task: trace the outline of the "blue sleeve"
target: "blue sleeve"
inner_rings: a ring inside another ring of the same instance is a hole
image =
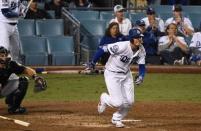
[[[104,50],[102,48],[98,48],[98,49],[93,57],[92,62],[95,63],[99,60],[100,57],[104,54]]]
[[[1,9],[3,15],[8,18],[14,18],[19,16],[19,14],[14,12],[10,9],[8,8],[3,8],[5,9]]]
[[[145,73],[145,64],[139,64],[139,76],[142,76],[144,79]]]

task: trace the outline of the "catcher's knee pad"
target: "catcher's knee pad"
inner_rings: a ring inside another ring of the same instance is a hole
[[[20,77],[19,80],[19,84],[18,89],[17,89],[11,93],[11,94],[7,96],[5,101],[6,103],[7,104],[11,107],[15,108],[14,109],[19,107],[27,91],[28,85],[28,78],[26,77]]]

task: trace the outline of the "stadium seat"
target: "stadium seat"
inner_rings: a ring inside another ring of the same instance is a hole
[[[51,61],[52,65],[75,65],[75,61],[74,46],[73,37],[62,36],[56,37],[49,37],[47,38],[48,46],[48,51],[51,57]]]
[[[48,56],[47,47],[46,38],[33,36],[23,36],[25,37],[21,37],[21,54],[23,58],[23,61],[25,65],[32,65],[36,66],[41,65],[48,65]]]
[[[72,11],[71,11],[73,16],[79,20],[95,20],[99,19],[99,12],[97,11],[86,11],[74,10]]]
[[[165,12],[161,13],[158,15],[165,23],[167,19],[173,16],[172,12],[168,12],[164,13]]]
[[[130,15],[130,19],[132,23],[134,23],[138,20],[140,20],[145,17],[146,17],[146,14],[144,13],[131,13]]]
[[[37,2],[37,8],[44,10],[45,3],[43,2]]]
[[[81,46],[81,51],[83,55],[89,57],[84,59],[88,59],[84,61],[88,61],[91,60],[95,53],[97,49],[99,44],[102,37],[103,36],[98,36],[98,35],[96,36],[92,36],[84,37],[86,38],[82,41]]]
[[[156,6],[152,6],[156,13],[156,14],[165,13],[171,13],[172,11],[172,5],[154,5]]]
[[[102,20],[82,20],[81,23],[81,32],[83,32],[85,36],[86,35],[91,35],[95,36],[93,35],[98,36],[96,35],[102,36],[104,35],[106,27],[106,21]]]
[[[31,36],[36,35],[35,24],[35,20],[27,19],[19,19],[18,24],[18,28],[20,36]]]
[[[113,12],[109,11],[101,11],[100,14],[100,20],[110,20],[114,18],[115,17]]]
[[[100,20],[110,20],[114,18],[115,18],[114,12],[112,11],[101,11],[100,14]],[[127,18],[129,18],[129,13],[128,12],[124,12],[124,16]]]
[[[196,29],[194,30],[198,30],[199,28],[199,27],[201,20],[201,14],[194,13],[190,13],[189,16],[190,19],[194,28]]]
[[[63,36],[64,34],[64,24],[63,19],[48,19],[44,20],[36,20],[36,35],[41,36]]]
[[[47,12],[54,20],[55,18],[55,11],[53,10],[47,10]]]
[[[201,8],[201,6],[193,6],[189,5],[187,6],[182,6],[183,10],[183,12],[190,14],[191,13],[196,13],[200,14]]]

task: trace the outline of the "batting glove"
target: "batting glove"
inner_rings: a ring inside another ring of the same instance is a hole
[[[95,63],[91,62],[90,62],[86,64],[85,63],[86,69],[84,70],[94,70],[95,68]]]
[[[139,75],[136,75],[135,78],[134,82],[136,85],[140,85],[143,81],[143,77]]]

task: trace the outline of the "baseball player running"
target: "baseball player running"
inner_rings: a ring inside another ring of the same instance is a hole
[[[11,60],[9,53],[9,51],[5,48],[1,46],[0,49],[0,98],[6,97],[5,101],[8,106],[8,113],[13,114],[21,114],[26,112],[26,108],[22,107],[21,108],[21,103],[24,98],[24,95],[25,97],[28,86],[28,78],[24,76],[18,77],[15,79],[10,79],[11,74],[25,74],[32,77],[35,81],[35,91],[41,91],[46,89],[46,84],[45,80],[41,77],[37,76],[35,71],[32,69],[28,67],[26,67],[16,62]]]
[[[127,115],[129,109],[130,109],[134,102],[134,87],[132,74],[130,70],[130,67],[132,63],[138,63],[139,65],[139,75],[136,76],[135,83],[137,85],[141,84],[145,75],[145,59],[146,53],[144,48],[142,44],[142,36],[143,36],[140,30],[138,29],[131,29],[129,32],[129,37],[130,41],[124,41],[111,44],[102,47],[98,49],[92,61],[88,64],[88,69],[93,69],[95,68],[95,64],[104,52],[108,52],[111,54],[105,66],[104,76],[108,92],[109,93],[102,93],[100,97],[100,101],[98,105],[98,111],[100,114],[104,112],[106,108],[106,106],[115,107],[119,109],[114,113],[111,121],[115,126],[120,128],[125,126],[124,125],[121,120]]]
[[[19,55],[20,50],[19,43],[20,42],[18,28],[17,29],[18,18],[21,16],[26,15],[22,12],[25,10],[25,6],[22,5],[20,0],[0,0],[0,46],[2,46],[11,51],[11,55],[12,59],[16,61],[21,62],[21,58],[20,60]]]

